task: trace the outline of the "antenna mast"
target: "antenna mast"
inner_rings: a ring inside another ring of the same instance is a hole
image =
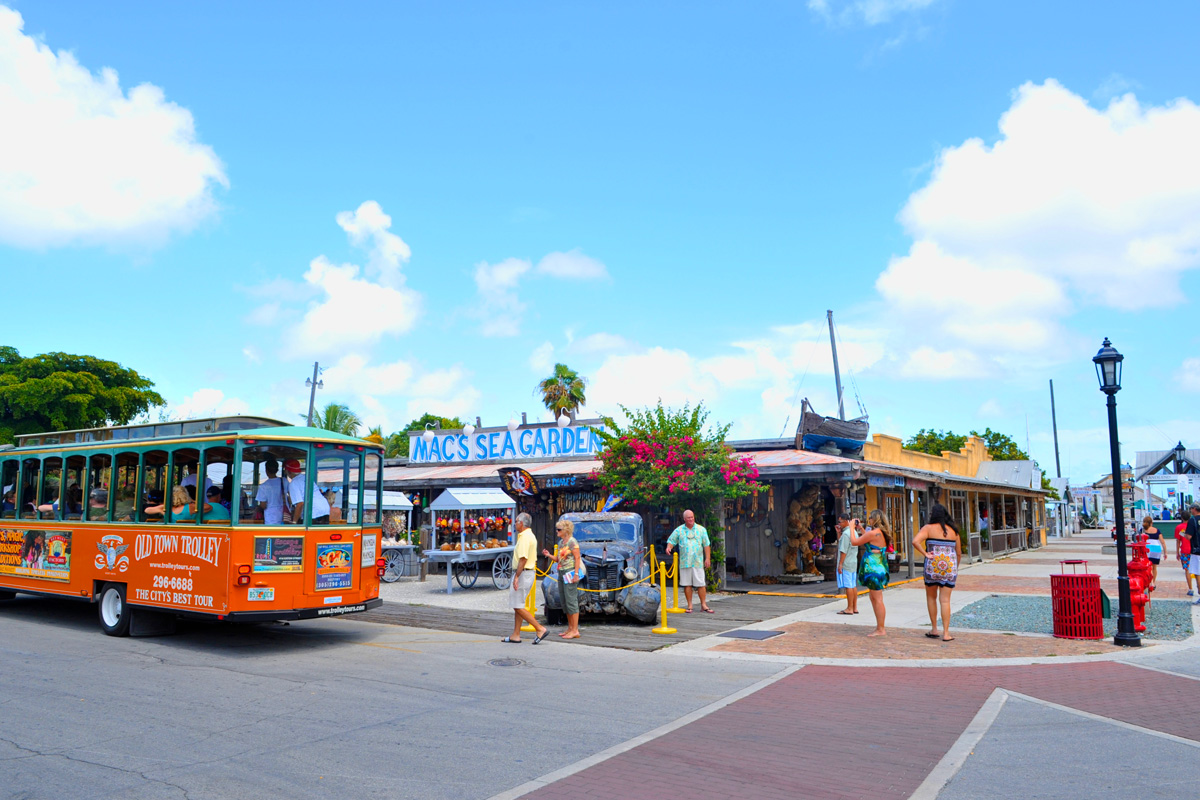
[[[829,329],[832,353],[833,364],[837,395],[839,419],[845,421],[842,384],[840,378],[840,373],[836,345],[836,339],[834,334],[833,311],[827,309],[827,318]]]

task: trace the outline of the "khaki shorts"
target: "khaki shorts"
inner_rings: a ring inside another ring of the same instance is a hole
[[[535,575],[533,570],[524,570],[518,578],[518,588],[514,590],[511,583],[508,593],[508,599],[511,608],[516,609],[524,608],[529,592],[535,581]]]
[[[686,568],[679,566],[679,586],[688,586],[701,587],[706,586],[705,571],[703,566]]]

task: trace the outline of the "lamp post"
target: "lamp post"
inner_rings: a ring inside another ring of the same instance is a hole
[[[1119,607],[1114,645],[1138,648],[1141,644],[1141,637],[1135,632],[1127,566],[1125,520],[1121,481],[1122,477],[1118,436],[1115,395],[1120,390],[1123,357],[1111,344],[1107,336],[1094,360],[1101,391],[1107,395],[1107,405],[1114,500],[1114,518],[1117,541]]]

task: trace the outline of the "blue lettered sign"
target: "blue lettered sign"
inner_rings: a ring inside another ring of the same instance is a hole
[[[460,432],[438,433],[427,443],[419,431],[410,432],[409,464],[438,464],[480,461],[514,461],[553,460],[568,457],[596,456],[602,449],[600,437],[587,425],[560,426],[522,427],[510,432],[507,428],[475,431],[470,437]]]

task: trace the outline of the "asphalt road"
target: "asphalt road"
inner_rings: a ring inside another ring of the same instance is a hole
[[[94,606],[27,597],[0,604],[0,798],[189,798],[485,798],[637,736],[779,672],[779,665],[543,644],[505,645],[495,637],[377,625],[344,619],[257,626],[191,624],[169,637],[134,639],[105,637],[98,628]],[[491,665],[497,659],[522,662],[514,666]]]

